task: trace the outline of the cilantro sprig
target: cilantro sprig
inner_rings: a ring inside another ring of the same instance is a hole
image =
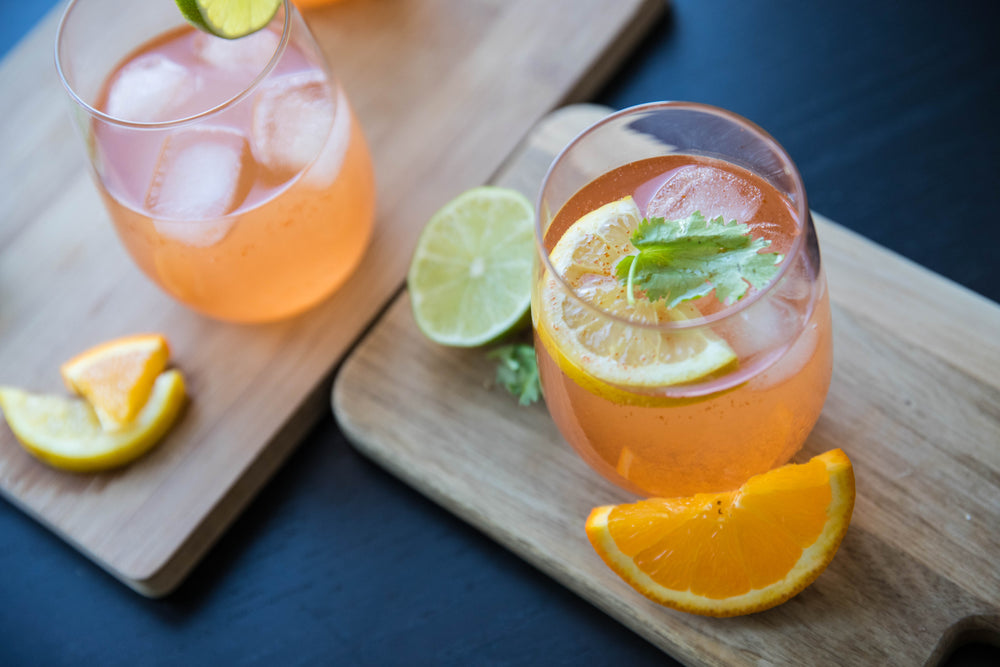
[[[669,220],[659,217],[641,220],[632,234],[631,242],[640,252],[623,258],[616,267],[616,277],[626,284],[629,303],[634,303],[636,289],[642,290],[650,301],[665,300],[668,307],[707,295],[714,289],[718,300],[728,305],[743,297],[751,285],[759,288],[768,283],[776,274],[783,254],[758,252],[771,244],[769,240],[751,237],[748,225],[731,221],[728,225],[721,215],[708,220],[698,211],[681,220]]]
[[[533,346],[525,343],[516,343],[502,346],[489,352],[488,357],[499,361],[496,371],[496,381],[517,399],[520,405],[528,405],[537,401],[541,396],[541,389],[537,364]]]

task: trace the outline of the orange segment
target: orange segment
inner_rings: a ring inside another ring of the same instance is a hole
[[[813,582],[832,560],[849,525],[855,498],[853,467],[844,452],[836,448],[802,464],[789,464],[754,477],[734,491],[679,498],[654,498],[630,504],[594,508],[587,520],[586,531],[592,545],[608,566],[643,595],[668,607],[696,614],[723,617],[763,611],[787,600]]]
[[[80,354],[63,364],[60,369],[66,385],[91,403],[103,427],[108,430],[118,430],[133,420],[148,400],[155,380],[166,367],[170,354],[166,339],[160,334],[140,334],[120,338],[100,344]]]

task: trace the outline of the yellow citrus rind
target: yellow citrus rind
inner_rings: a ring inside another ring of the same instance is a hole
[[[54,467],[75,472],[90,472],[117,467],[137,459],[158,443],[177,420],[186,401],[186,390],[183,375],[176,369],[163,372],[155,379],[149,398],[131,422],[114,432],[103,428],[93,408],[86,400],[49,394],[36,394],[12,387],[0,387],[0,408],[11,430],[25,449],[38,458]]]
[[[620,405],[629,405],[643,407],[679,407],[697,403],[714,398],[734,390],[742,385],[737,384],[716,392],[695,396],[679,397],[648,393],[623,388],[597,378],[567,356],[560,347],[544,322],[539,322],[536,329],[540,343],[559,367],[573,382],[591,393]],[[696,379],[702,379],[709,374],[724,374],[736,368],[738,364],[735,354],[731,354],[731,349],[723,342],[726,348],[711,352],[721,357],[707,365],[712,369]],[[677,383],[657,385],[659,387],[676,387]]]

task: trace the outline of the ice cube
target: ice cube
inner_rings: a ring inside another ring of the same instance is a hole
[[[791,347],[783,350],[779,349],[769,351],[773,354],[782,353],[765,372],[758,375],[751,380],[751,385],[755,391],[760,390],[783,383],[801,372],[813,357],[820,342],[820,332],[816,323],[810,323],[803,327],[800,333],[794,338]]]
[[[351,132],[351,115],[347,100],[342,90],[338,89],[337,100],[334,112],[334,122],[322,151],[319,156],[303,177],[303,182],[318,189],[324,189],[330,187],[336,179],[339,173],[347,150]]]
[[[241,70],[256,74],[262,71],[276,52],[280,38],[277,34],[270,30],[264,29],[234,40],[220,38],[198,30],[194,38],[194,51],[201,60],[215,68],[228,71]]]
[[[778,295],[773,295],[759,300],[738,314],[731,324],[736,326],[733,335],[727,337],[734,349],[741,358],[775,353],[788,341],[793,339],[802,323],[799,309],[796,304],[785,299]]]
[[[282,76],[264,85],[255,98],[251,128],[251,147],[256,160],[281,179],[287,179],[299,172],[313,161],[326,144],[334,124],[335,106],[331,87],[321,72],[314,70]]]
[[[236,130],[223,127],[201,127],[180,130],[169,135],[163,145],[146,198],[146,207],[154,219],[157,230],[164,235],[194,246],[212,245],[223,238],[232,224],[223,217],[233,211],[247,193],[243,177],[243,166],[249,159],[249,147],[246,138]]]
[[[647,207],[647,216],[674,219],[684,218],[696,211],[700,211],[707,219],[722,215],[727,223],[734,219],[741,223],[748,223],[760,208],[763,196],[760,190],[751,182],[727,171],[706,165],[690,165],[677,169],[652,197]]]
[[[193,95],[197,86],[196,78],[183,66],[159,54],[146,54],[130,62],[117,73],[110,87],[105,111],[110,115],[120,119],[139,122],[153,122],[171,119],[172,114]]]

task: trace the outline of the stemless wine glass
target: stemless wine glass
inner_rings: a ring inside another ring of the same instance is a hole
[[[210,317],[241,322],[270,321],[299,313],[331,294],[353,271],[365,251],[373,225],[375,190],[370,153],[344,92],[330,71],[298,11],[286,0],[268,27],[236,41],[217,38],[187,25],[173,0],[70,0],[59,26],[56,43],[56,68],[73,104],[75,122],[86,146],[92,174],[121,241],[143,272],[177,300]]]
[[[542,184],[537,204],[536,234],[538,254],[533,284],[532,307],[536,352],[547,408],[564,437],[593,468],[627,490],[643,495],[678,496],[736,488],[751,476],[787,462],[801,447],[820,414],[831,379],[832,347],[830,308],[818,245],[801,178],[786,151],[762,129],[731,112],[697,103],[664,102],[633,107],[610,115],[576,137],[553,162]],[[617,267],[625,255],[637,253],[630,236],[641,219],[689,220],[694,213],[748,225],[751,236],[769,241],[762,253],[779,253],[776,274],[765,285],[749,286],[744,297],[730,302],[714,292],[668,307],[668,298],[652,300],[640,292],[629,295]]]

